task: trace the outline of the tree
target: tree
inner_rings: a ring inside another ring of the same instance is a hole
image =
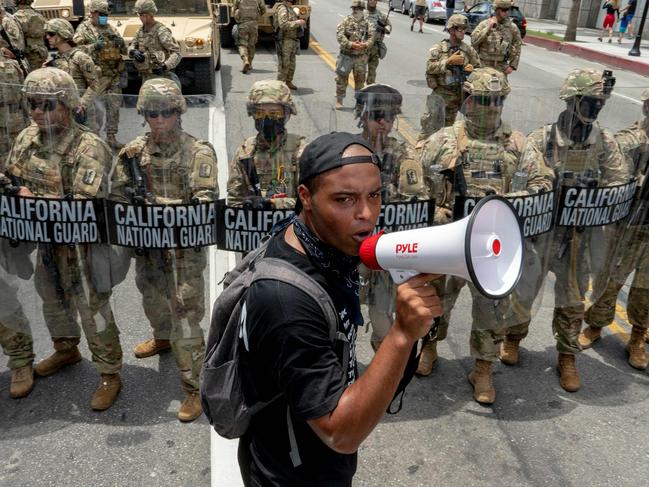
[[[581,4],[581,0],[572,0],[572,5],[570,11],[568,22],[566,30],[564,37],[564,42],[573,42],[576,40],[576,36],[577,26]]]

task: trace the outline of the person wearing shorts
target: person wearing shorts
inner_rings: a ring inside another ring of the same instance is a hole
[[[419,33],[423,33],[423,27],[424,17],[426,10],[426,0],[415,0],[415,9],[414,16],[412,21],[410,30],[413,31],[414,25],[417,19],[419,21]]]
[[[627,33],[629,39],[633,38],[632,29],[633,25],[632,20],[635,14],[637,4],[637,0],[629,0],[626,6],[621,13],[621,20],[620,24],[619,31],[618,43],[621,43],[622,38],[625,32]]]
[[[605,2],[602,8],[606,11],[606,15],[603,23],[603,27],[598,40],[602,43],[604,33],[608,28],[608,42],[612,44],[612,35],[615,22],[615,15],[617,14],[618,20],[620,16],[619,13],[619,4],[618,0],[612,0]]]

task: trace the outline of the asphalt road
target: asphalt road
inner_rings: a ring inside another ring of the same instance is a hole
[[[647,416],[649,377],[627,366],[623,343],[628,329],[623,311],[625,293],[616,320],[596,347],[577,358],[584,387],[578,393],[568,394],[559,386],[555,370],[556,354],[550,325],[552,316],[552,286],[546,286],[518,367],[495,366],[494,381],[499,395],[493,408],[474,403],[466,376],[473,364],[469,354],[470,300],[465,292],[454,310],[449,338],[438,346],[440,358],[431,377],[412,381],[400,414],[385,417],[360,450],[355,486],[406,486],[457,485],[494,486],[647,485],[649,462],[645,439],[649,431]],[[83,362],[49,378],[39,379],[30,397],[19,401],[8,399],[9,370],[0,367],[0,486],[62,485],[73,486],[167,485],[171,486],[232,485],[225,473],[236,469],[233,453],[210,452],[210,430],[204,418],[190,424],[180,424],[174,416],[182,396],[173,358],[169,355],[136,361],[130,349],[149,334],[149,326],[141,310],[132,274],[114,291],[113,302],[125,354],[124,389],[112,409],[98,414],[89,409],[89,399],[98,381],[86,345],[82,344]],[[335,25],[350,11],[347,0],[316,0],[313,4],[311,48],[298,56],[295,83],[299,88],[295,97],[298,111],[287,127],[311,139],[330,130],[358,130],[352,114],[353,100],[350,87],[343,111],[334,112]],[[204,99],[194,102],[182,120],[186,131],[214,142],[219,153],[221,190],[224,195],[228,156],[255,128],[245,109],[246,94],[255,80],[276,77],[276,59],[272,42],[261,42],[250,75],[241,74],[241,62],[235,50],[224,50],[218,88],[223,95],[207,106]],[[563,106],[557,92],[570,68],[603,66],[525,45],[519,70],[509,77],[514,89],[506,104],[506,117],[514,127],[526,132],[553,121]],[[442,37],[442,24],[426,24],[424,34],[409,31],[410,19],[394,11],[390,17],[395,29],[386,42],[390,51],[379,67],[378,80],[394,86],[404,94],[404,108],[396,130],[407,140],[415,140],[427,90],[424,78],[425,52]],[[639,95],[648,80],[630,72],[616,71],[616,90],[600,116],[603,125],[615,131],[640,117]],[[32,325],[38,358],[45,357],[51,347],[32,284],[23,282],[20,297]],[[123,108],[120,139],[129,140],[144,129],[134,109]],[[228,256],[216,255],[206,276],[211,299],[215,298],[217,277],[227,266]],[[364,366],[372,359],[368,333],[359,333],[358,358]]]

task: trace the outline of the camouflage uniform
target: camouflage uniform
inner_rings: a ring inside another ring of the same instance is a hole
[[[374,43],[369,50],[368,61],[368,66],[366,83],[369,85],[375,83],[377,69],[381,58],[380,55],[380,49],[387,50],[384,43],[384,38],[386,33],[390,33],[392,26],[387,15],[382,13],[376,7],[372,9],[368,5],[367,10],[367,19],[374,28],[376,33],[376,38]]]
[[[337,40],[340,46],[340,54],[351,57],[352,61],[352,69],[355,90],[361,90],[365,85],[367,69],[368,55],[375,42],[376,34],[374,28],[364,16],[358,20],[353,17],[353,15],[348,15],[337,25]],[[341,102],[346,93],[348,81],[348,76],[342,76],[337,74],[335,79],[336,81],[336,97]],[[366,42],[367,46],[361,50],[352,50],[352,44],[354,41]],[[352,7],[364,7],[362,0],[352,0]]]
[[[25,48],[25,42],[21,27],[13,15],[4,10],[4,7],[0,6],[0,14],[2,18],[1,24],[11,42],[13,48],[24,52]],[[7,48],[9,47],[6,41],[0,36],[0,48]]]
[[[277,4],[275,13],[276,19],[275,21],[280,33],[280,49],[278,67],[278,80],[283,81],[288,84],[292,84],[293,79],[296,67],[296,57],[299,50],[299,40],[298,36],[301,30],[297,15],[289,3],[285,1]]]
[[[294,208],[297,196],[299,158],[306,144],[304,138],[300,135],[288,133],[277,134],[274,140],[268,141],[261,132],[257,135],[247,138],[238,149],[230,162],[227,200],[229,206],[241,206],[252,198],[258,197],[269,199],[273,208]],[[266,104],[281,104],[284,108],[284,122],[288,121],[289,115],[297,113],[290,91],[284,83],[278,80],[264,80],[255,83],[251,89],[248,100],[248,114],[254,117],[256,109]],[[256,191],[250,178],[251,170],[253,166],[259,180],[259,191]],[[285,195],[282,197],[271,197],[274,195]]]
[[[0,161],[4,161],[9,152],[12,144],[16,137],[28,124],[28,119],[23,105],[21,92],[23,80],[23,74],[17,61],[4,57],[0,52]]]
[[[182,131],[179,116],[187,110],[186,102],[175,82],[159,78],[146,81],[140,90],[137,107],[139,113],[145,115],[147,111],[175,110],[178,117],[178,124],[168,136],[168,142],[156,142],[150,133],[139,137],[129,143],[120,151],[112,179],[110,199],[126,202],[130,201],[128,194],[133,185],[126,158],[133,158],[145,175],[152,198],[149,204],[188,204],[194,201],[205,202],[215,201],[218,197],[217,172],[217,159],[213,148],[208,142],[199,140]],[[142,296],[143,308],[152,328],[155,339],[171,341],[171,346],[181,377],[183,388],[190,395],[198,392],[199,375],[204,353],[203,331],[200,325],[205,313],[205,294],[203,273],[207,264],[207,252],[205,248],[198,249],[152,250],[136,257],[136,284]]]
[[[173,71],[181,61],[180,46],[174,38],[170,29],[156,20],[151,27],[140,27],[128,48],[129,56],[133,57],[134,51],[140,51],[144,56],[144,61],[140,62],[134,59],[134,64],[141,76],[143,82],[154,77],[162,77],[173,79],[177,82],[177,78]],[[134,9],[137,14],[147,13],[153,15],[158,11],[153,0],[137,0]]]
[[[69,127],[55,135],[41,129],[34,123],[19,134],[12,148],[5,168],[7,174],[17,177],[36,197],[61,199],[70,196],[76,199],[100,198],[105,197],[107,177],[111,167],[111,152],[102,140],[84,127],[73,122],[71,113],[78,107],[79,99],[74,82],[68,74],[56,68],[42,68],[29,73],[24,85],[25,96],[54,97],[70,111]],[[95,366],[101,374],[117,374],[121,367],[122,353],[119,340],[119,332],[109,303],[110,291],[98,292],[90,277],[89,256],[92,249],[87,243],[74,246],[39,244],[36,260],[35,277],[36,290],[41,299],[44,319],[52,337],[56,351],[63,352],[75,349],[80,340],[77,316],[81,322]]]
[[[473,47],[478,53],[482,66],[490,66],[504,73],[509,66],[515,71],[518,67],[521,53],[522,41],[520,30],[507,16],[504,20],[496,24],[492,29],[489,23],[489,18],[479,23],[471,35],[471,42]],[[513,3],[509,0],[497,0],[494,4],[494,8],[510,8]]]
[[[109,24],[96,26],[91,18],[90,18],[83,21],[78,27],[72,40],[79,46],[83,46],[86,53],[92,57],[94,63],[100,70],[96,89],[99,99],[104,102],[106,109],[106,127],[107,140],[112,147],[118,145],[114,139],[118,131],[122,90],[120,86],[120,77],[124,71],[125,65],[122,56],[126,54],[126,46],[124,40],[115,28]],[[90,11],[108,16],[108,3],[104,0],[93,0],[90,5]]]
[[[411,145],[385,133],[372,133],[368,123],[370,119],[377,124],[389,124],[388,118],[397,116],[401,112],[402,96],[399,91],[387,85],[379,84],[371,84],[356,93],[355,116],[363,130],[362,135],[373,146],[376,153],[383,162],[381,178],[382,178],[383,203],[410,201],[414,198],[428,199],[429,195],[424,183],[423,169]],[[363,276],[365,283],[361,294],[368,308],[372,331],[371,343],[376,351],[394,321],[396,291],[396,286],[389,273],[377,271],[365,271]],[[378,112],[382,118],[375,120],[372,116],[372,112]]]
[[[427,138],[440,128],[440,104],[437,100],[444,103],[444,126],[450,126],[454,123],[457,113],[461,106],[464,99],[462,83],[472,69],[480,67],[480,60],[475,50],[469,45],[462,41],[458,47],[452,47],[449,40],[442,40],[429,50],[426,66],[426,80],[428,85],[434,92],[427,98],[427,110],[421,118],[421,139]],[[466,17],[462,15],[453,15],[447,24],[447,28],[451,29],[457,26],[466,26],[467,22]],[[460,52],[464,58],[464,66],[452,66],[447,64],[448,58],[456,52]]]
[[[3,273],[0,279],[0,346],[9,360],[7,365],[9,369],[15,369],[33,364],[34,356],[33,343],[28,321],[23,312],[20,302],[17,297],[18,287],[16,278]]]
[[[63,70],[71,75],[78,89],[83,92],[80,101],[80,106],[85,110],[86,116],[85,125],[95,132],[98,130],[95,105],[95,96],[97,84],[97,77],[98,73],[97,68],[91,57],[81,48],[74,47],[66,51],[61,52],[51,61],[47,65]],[[46,24],[46,30],[49,32],[54,32],[63,38],[65,42],[73,41],[74,31],[71,25],[68,21],[61,19],[51,19]]]
[[[266,12],[266,7],[263,0],[234,0],[233,7],[233,16],[238,25],[238,47],[240,56],[244,64],[244,69],[251,67],[256,51],[256,45],[258,38],[258,21]]]
[[[33,0],[20,0],[17,4],[17,10],[13,16],[19,24],[23,33],[25,44],[25,56],[29,64],[31,71],[40,68],[47,58],[48,52],[44,42],[45,27],[46,20],[42,15],[31,7]]]

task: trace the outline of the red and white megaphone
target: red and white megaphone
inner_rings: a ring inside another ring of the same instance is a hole
[[[494,195],[481,199],[467,218],[449,224],[372,236],[362,242],[359,253],[362,262],[369,268],[375,270],[389,270],[394,281],[398,284],[420,273],[450,274],[471,281],[482,294],[491,299],[501,299],[512,292],[521,276],[523,259],[523,235],[516,210],[505,198]]]

